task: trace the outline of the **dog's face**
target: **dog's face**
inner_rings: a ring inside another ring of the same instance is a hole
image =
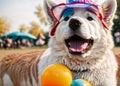
[[[83,8],[70,8],[62,9],[64,8],[59,8],[60,10],[63,9],[62,13],[60,18],[59,21],[60,22],[56,28],[56,30],[54,34],[55,35],[51,37],[50,46],[51,46],[55,49],[63,51],[71,58],[78,59],[86,59],[91,58],[89,59],[96,58],[102,58],[102,55],[106,53],[106,51],[112,47],[113,45],[112,39],[110,34],[110,30],[106,30],[106,29],[99,18],[93,13]],[[105,10],[102,10],[104,14],[104,19],[106,19],[106,22],[109,28],[111,28],[112,24],[111,23],[113,22],[111,22],[116,9],[116,2],[115,4],[114,0],[108,0],[108,3],[107,3],[103,5],[102,3],[101,7],[105,6],[104,7]],[[55,24],[55,20],[49,12],[51,7],[51,6],[55,6],[55,3],[46,0],[46,2],[47,14],[49,14],[49,18],[54,22],[51,23]],[[107,10],[108,7],[106,6],[110,6],[110,9]],[[109,13],[108,15],[107,13],[108,11]],[[106,15],[105,13],[106,12]]]

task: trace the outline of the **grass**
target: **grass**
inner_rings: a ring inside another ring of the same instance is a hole
[[[37,47],[29,48],[15,49],[5,49],[7,50],[3,49],[0,49],[0,60],[7,55],[8,55],[16,53],[24,53],[34,51],[43,51],[48,47],[44,46],[42,47]],[[113,50],[115,54],[120,54],[120,47],[115,47]]]
[[[113,50],[114,53],[116,54],[120,54],[120,47],[115,47]]]
[[[43,51],[47,48],[45,47],[31,47],[33,48],[28,48],[14,49],[0,49],[0,60],[6,56],[11,54],[18,53],[22,53],[20,54],[33,51]]]

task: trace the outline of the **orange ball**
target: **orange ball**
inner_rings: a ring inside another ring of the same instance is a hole
[[[70,86],[72,82],[72,74],[70,70],[64,65],[63,64],[59,64],[55,63],[57,64],[52,64],[45,68],[43,71],[41,76],[41,80],[42,86]]]

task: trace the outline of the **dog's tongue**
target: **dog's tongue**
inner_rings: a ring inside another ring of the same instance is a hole
[[[70,41],[70,47],[69,48],[71,52],[79,52],[77,53],[81,52],[82,54],[87,47],[88,46],[88,42],[86,41],[74,40],[75,41]]]

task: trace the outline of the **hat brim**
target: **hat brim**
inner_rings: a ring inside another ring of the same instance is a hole
[[[75,8],[87,8],[85,7],[93,6],[93,4],[85,3],[77,3],[75,4],[66,4],[66,7]]]

